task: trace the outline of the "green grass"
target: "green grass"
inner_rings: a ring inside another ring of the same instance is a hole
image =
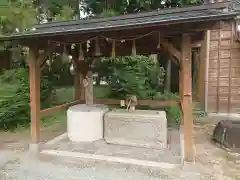
[[[74,96],[75,92],[74,87],[70,86],[71,87],[62,87],[56,88],[56,92],[57,102],[59,104],[61,104],[73,101],[74,100]],[[98,98],[99,99],[107,98],[110,92],[108,86],[94,86],[93,89],[94,93],[94,97]]]
[[[61,111],[63,112],[58,112],[52,115],[41,117],[41,127],[48,127],[54,124],[65,123],[67,118],[67,116],[66,111]]]
[[[74,88],[72,87],[59,87],[61,88],[56,88],[56,96],[57,104],[61,104],[73,101],[74,99]]]
[[[53,104],[62,104],[66,103],[71,102],[74,100],[74,96],[75,92],[74,91],[74,87],[70,86],[71,87],[60,87],[56,88],[56,100],[58,101]],[[57,123],[63,123],[65,122],[67,118],[66,111],[62,111],[64,112],[59,112],[52,115],[46,116],[41,118],[41,127],[47,127]],[[109,91],[108,86],[94,86],[93,91],[94,89],[94,96],[97,98],[107,98],[109,93]]]

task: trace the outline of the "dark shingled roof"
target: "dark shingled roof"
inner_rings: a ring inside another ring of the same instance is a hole
[[[58,35],[65,35],[71,33],[79,33],[94,32],[105,31],[135,27],[149,26],[169,24],[175,24],[185,22],[195,22],[215,20],[221,20],[233,18],[240,13],[231,9],[231,11],[227,10],[227,4],[221,3],[217,3],[215,4],[211,4],[181,8],[177,8],[150,12],[146,13],[142,13],[126,15],[108,18],[96,18],[83,20],[49,23],[38,25],[35,26],[35,30],[30,31],[9,36],[0,37],[0,40],[15,40],[35,38],[40,37],[44,37]]]

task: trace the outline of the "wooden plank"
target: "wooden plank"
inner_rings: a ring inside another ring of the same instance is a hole
[[[182,66],[181,76],[183,76],[182,80],[184,81],[182,82],[183,88],[182,86],[183,94],[182,105],[183,111],[184,133],[184,157],[185,161],[190,162],[191,162],[195,160],[193,146],[194,146],[193,137],[193,127],[192,106],[192,72],[191,51],[191,36],[188,34],[183,34],[182,37],[182,46],[181,44],[182,52],[182,57],[181,62]]]
[[[138,105],[143,106],[148,105],[154,107],[165,107],[178,106],[178,102],[174,101],[170,101],[154,100],[138,100]],[[98,104],[115,105],[119,105],[121,104],[121,100],[111,99],[96,99],[95,98],[94,103]]]
[[[40,142],[40,66],[38,66],[37,60],[38,52],[36,49],[30,48],[29,51],[29,68],[30,88],[30,104],[31,124],[31,135],[32,143],[37,144]]]

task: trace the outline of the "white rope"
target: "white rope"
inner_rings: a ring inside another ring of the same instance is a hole
[[[100,35],[100,37],[104,37],[103,38],[117,41],[124,41],[122,40],[127,41],[131,41],[143,38],[144,37],[145,37],[157,32],[158,31],[153,31],[151,32],[137,37],[131,38],[126,38],[116,39],[102,35]]]
[[[109,37],[102,35],[96,36],[84,41],[76,43],[70,42],[64,42],[64,43],[60,41],[50,41],[51,43],[55,43],[60,45],[62,44],[67,45],[67,44],[71,45],[73,44],[77,45],[82,44],[95,39],[99,37],[100,37],[114,41],[132,41],[143,38],[144,37],[148,36],[154,33],[159,32],[157,31],[154,31],[150,32],[146,34],[141,35],[137,37],[131,38],[125,38],[117,39],[110,37]]]

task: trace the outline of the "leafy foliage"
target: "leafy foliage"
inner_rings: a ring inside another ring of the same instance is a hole
[[[86,10],[95,14],[101,14],[103,11],[111,9],[111,10],[120,13],[118,14],[123,14],[139,12],[152,10],[157,9],[167,8],[176,7],[180,7],[189,4],[198,4],[202,3],[202,0],[173,0],[169,1],[161,0],[120,0],[116,1],[112,0],[85,0],[86,5]]]
[[[15,69],[4,72],[0,77],[0,84],[1,82],[0,91],[0,129],[9,129],[17,127],[19,125],[23,125],[28,124],[30,120],[29,93],[29,85],[28,70],[21,68]],[[49,102],[48,99],[51,94],[53,88],[50,82],[43,76],[41,79],[41,101],[43,107],[49,106]]]
[[[36,13],[35,9],[31,0],[23,0],[25,1],[20,0],[16,0],[14,1],[8,1],[8,2],[7,6],[1,6],[0,11],[0,32],[3,33],[11,33],[19,31],[23,31],[31,28],[36,22]]]
[[[165,108],[165,109],[167,116],[168,121],[168,125],[179,125],[180,123],[181,114],[181,110],[180,107],[169,107]],[[178,95],[167,91],[163,92],[165,93],[158,93],[158,95],[154,98],[161,100],[172,100],[178,102],[180,101],[180,99]]]
[[[71,64],[68,59],[66,60],[63,56],[59,55],[56,55],[53,57],[54,59],[49,66],[46,65],[42,71],[42,74],[46,74],[44,75],[47,76],[49,80],[50,81],[56,86],[69,86],[73,85],[73,77],[70,73],[70,66]]]
[[[164,75],[164,69],[158,65],[158,63],[151,58],[144,56],[127,56],[123,57],[120,57],[113,59],[106,58],[101,61],[106,64],[108,69],[105,74],[107,78],[111,91],[111,96],[117,98],[125,98],[127,95],[134,94],[140,99],[152,99],[154,96],[157,90],[159,90],[162,84]]]
[[[34,3],[36,7],[40,7],[44,13],[44,10],[46,13],[46,8],[48,12],[51,17],[55,17],[56,15],[61,14],[61,13],[65,6],[66,7],[70,7],[72,9],[76,9],[78,1],[76,0],[35,0]]]
[[[56,21],[61,21],[72,20],[74,16],[74,10],[69,6],[63,6],[63,7],[60,12],[60,13],[56,15]]]
[[[169,126],[170,125],[179,125],[180,123],[181,111],[179,107],[170,107],[165,109],[167,116]]]
[[[127,57],[109,58],[105,58],[98,62],[99,66],[96,67],[103,71],[98,72],[101,76],[106,77],[109,85],[110,93],[110,98],[114,98],[123,99],[128,95],[136,95],[138,99],[143,99],[166,100],[170,100],[179,101],[179,96],[170,92],[164,92],[164,87],[162,87],[164,76],[164,69],[158,65],[158,61],[154,61],[152,58],[144,56],[125,56]],[[166,110],[168,122],[172,125],[176,125],[180,123],[180,111],[179,107],[169,107],[164,109]],[[148,109],[152,107],[150,107],[144,107]]]

